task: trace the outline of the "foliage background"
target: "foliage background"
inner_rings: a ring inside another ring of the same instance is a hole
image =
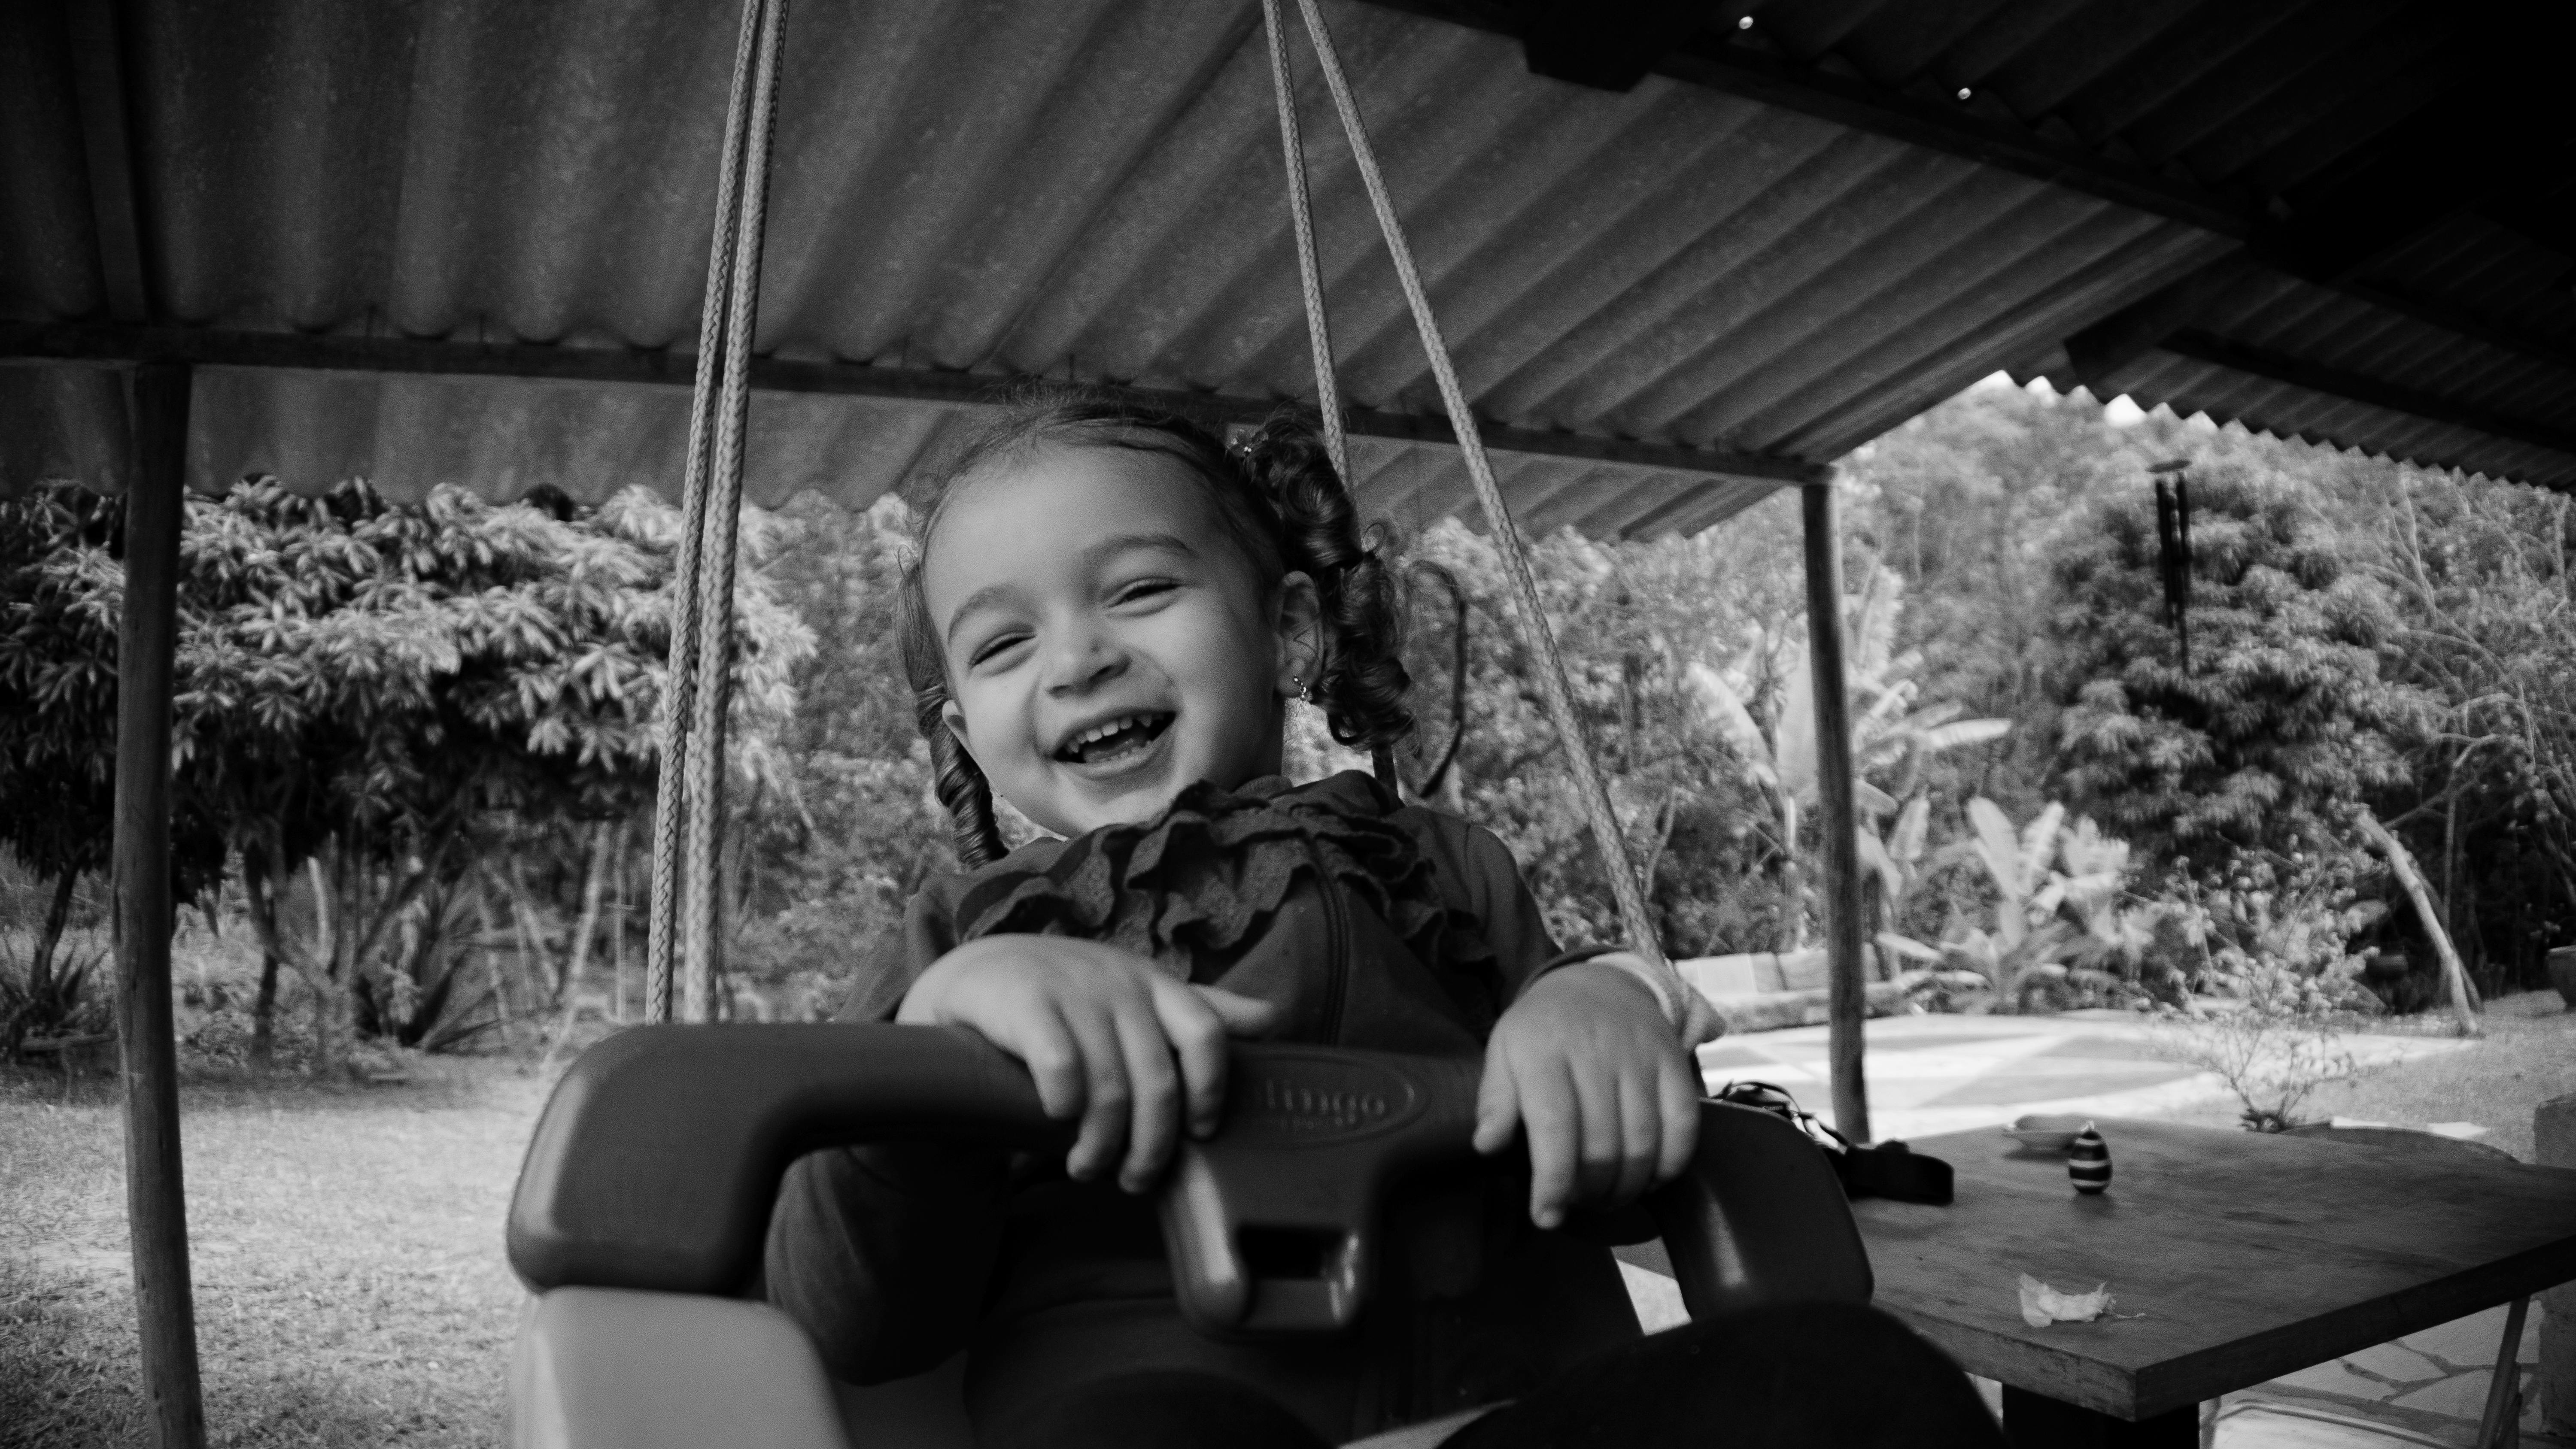
[[[1846,572],[1870,739],[1868,841],[1884,862],[1871,921],[1951,978],[1926,1000],[1958,1005],[2029,964],[2134,987],[2239,990],[2252,964],[2366,979],[2391,1006],[2422,1005],[2432,958],[2419,924],[2349,825],[2366,806],[2409,842],[2482,989],[2538,982],[2543,951],[2576,938],[2576,597],[2565,499],[2156,415],[2117,424],[2090,400],[1987,385],[1934,409],[1845,459]],[[191,509],[180,812],[189,897],[224,966],[189,987],[206,1043],[308,1059],[318,1042],[289,1019],[320,1001],[364,1041],[550,1051],[589,1018],[631,1019],[638,1003],[662,584],[675,531],[668,506],[634,492],[590,510],[547,495],[504,508],[455,490],[394,510],[353,482],[317,502],[255,480]],[[1651,880],[1663,947],[1679,957],[1790,948],[1816,938],[1813,817],[1781,805],[1806,645],[1796,506],[1779,496],[1696,538],[1531,541],[1589,740]],[[910,536],[897,502],[849,513],[810,499],[749,520],[726,873],[732,1010],[746,1016],[824,1013],[925,874],[953,863],[891,638],[893,588]],[[0,977],[20,993],[59,899],[67,964],[96,945],[116,587],[114,505],[59,491],[19,503],[0,535]],[[1604,938],[1617,918],[1513,627],[1493,543],[1455,520],[1406,539],[1418,732],[1398,753],[1409,790],[1494,829],[1513,850],[1560,937]],[[2162,612],[2149,464],[2190,461],[2197,559],[2187,672]],[[1299,711],[1289,753],[1296,773],[1362,766]],[[1724,676],[1745,718],[1723,719],[1694,673]],[[2007,721],[1926,743],[1925,721]]]

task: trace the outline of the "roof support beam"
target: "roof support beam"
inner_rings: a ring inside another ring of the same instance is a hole
[[[2490,198],[2475,209],[2481,217],[2565,258],[2576,262],[2576,183],[2564,183],[2556,188]]]
[[[155,360],[137,369],[133,390],[137,476],[128,494],[124,539],[126,582],[119,625],[117,731],[114,766],[112,851],[116,1018],[123,1080],[128,1210],[143,1377],[156,1449],[203,1449],[206,1441],[189,1254],[172,1007],[171,751],[177,580],[183,517],[191,369]]]
[[[2576,434],[2535,420],[2498,414],[2449,398],[2395,386],[2378,379],[2320,365],[2189,329],[2164,338],[2157,346],[2164,351],[2250,375],[2477,432],[2554,451],[2576,457]]]
[[[1888,91],[1755,46],[1699,39],[1668,55],[1654,69],[1670,77],[1994,167],[2238,239],[2255,229],[2243,204],[2138,165],[2119,162],[2076,140],[2051,138],[2014,120],[1985,115],[1965,103],[1926,100]]]
[[[2450,217],[2500,199],[2508,202],[2567,174],[2576,152],[2576,123],[2556,101],[2558,73],[2545,67],[2555,56],[2547,46],[2500,44],[2493,64],[2480,68],[2473,84],[2455,88],[2370,146],[2363,163],[2316,188],[2294,188],[2285,199],[2286,219],[2260,228],[2255,248],[2267,263],[2302,278],[2335,285],[2365,274],[2378,259]]]
[[[1985,164],[2241,239],[2253,230],[2250,205],[2165,176],[2145,166],[2119,162],[2076,140],[2052,138],[2010,119],[1984,114],[1969,105],[1893,93],[1756,46],[1701,33],[1672,39],[1648,69],[1668,77]],[[1546,49],[1553,31],[1543,29],[1507,0],[1373,0],[1386,7],[1524,40],[1533,69],[1574,63],[1570,53]],[[1563,17],[1568,31],[1599,24],[1592,5],[1559,3],[1536,8]],[[1640,30],[1637,43],[1667,45],[1667,32],[1650,28]],[[1590,48],[1614,59],[1619,52],[1612,40],[1595,38]],[[1697,17],[1704,23],[1716,13],[1703,9]]]
[[[2190,327],[2203,307],[2227,284],[2243,274],[2243,253],[2236,251],[2064,339],[2064,347],[2075,376],[2098,395],[2108,396],[2112,376],[2169,337]]]
[[[492,345],[436,340],[125,326],[117,324],[0,322],[0,363],[61,362],[119,365],[149,357],[205,366],[428,376],[512,378],[582,384],[690,387],[695,374],[692,354],[510,344]],[[1790,458],[1485,423],[1481,435],[1491,450],[1784,484],[1809,482],[1825,476],[1825,466]],[[952,406],[990,405],[997,388],[1019,379],[982,373],[753,358],[749,381],[757,390],[887,399]],[[1286,401],[1117,386],[1116,391],[1214,427],[1260,422]],[[1354,408],[1346,415],[1352,435],[1398,442],[1455,446],[1455,435],[1444,418]]]
[[[1523,39],[1533,70],[1584,81],[1583,64],[1597,64],[1607,84],[1625,73],[1616,65],[1640,47],[1666,47],[1645,70],[2084,193],[2248,243],[2247,254],[2267,267],[2468,338],[2556,364],[2572,365],[2566,348],[2456,308],[2354,280],[2369,261],[2456,210],[2553,170],[2566,153],[2567,114],[2544,112],[2553,87],[2540,76],[2481,86],[2444,103],[2390,142],[2378,162],[2301,205],[2286,222],[2260,209],[2255,198],[2227,196],[2109,156],[2075,139],[2051,137],[2006,116],[1981,113],[1974,104],[1899,94],[1706,29],[1676,37],[1669,16],[1647,0],[1624,0],[1605,20],[1567,0],[1522,9],[1498,0],[1375,0],[1387,7]],[[2095,348],[2113,363],[2134,359],[2156,340],[2148,323],[2165,316],[2169,333],[2193,320],[2175,308],[2199,293],[2153,298],[2095,328],[2129,350]],[[1553,17],[1597,31],[1582,50],[1567,50],[1542,23]],[[2527,130],[2498,124],[2492,97],[2500,92],[2534,120]],[[2541,46],[2506,64],[2503,79],[2519,77],[2550,51]],[[1739,13],[1741,5],[1697,15],[1702,22]]]
[[[2224,199],[2141,168],[2123,167],[2074,142],[2053,142],[2015,123],[1980,118],[1964,107],[1915,100],[1748,47],[1700,40],[1656,67],[1663,73],[2098,196],[2246,242],[2244,256],[2292,277],[2468,338],[2556,365],[2576,366],[2576,359],[2562,346],[2460,309],[2358,280],[2366,264],[2450,214],[2494,193],[2507,177],[2529,171],[2528,156],[2499,156],[2472,166],[2444,166],[2445,145],[2471,155],[2499,150],[2498,144],[2471,145],[2452,106],[2376,164],[2286,223],[2236,210]],[[2208,293],[2191,280],[2100,326],[2134,333],[2148,318]],[[2542,156],[2565,155],[2565,145],[2543,138],[2534,149]],[[2174,319],[2168,330],[2189,323],[2188,313]]]
[[[2063,343],[2076,376],[2097,392],[2121,369],[2176,334],[2196,327],[2203,309],[2264,260],[2258,252],[2237,251],[2066,338]],[[2431,327],[2547,365],[2576,372],[2576,349],[2504,328],[2484,318],[2401,293],[2379,284],[2352,282],[2333,288],[2346,296]]]
[[[1525,59],[1532,73],[1597,88],[1624,92],[1634,87],[1666,55],[1707,22],[1710,8],[1703,0],[1586,0],[1580,4],[1528,4],[1522,34]]]
[[[79,112],[104,291],[110,316],[119,322],[140,323],[150,316],[132,164],[123,45],[114,0],[76,0],[66,8],[73,60],[73,81]]]

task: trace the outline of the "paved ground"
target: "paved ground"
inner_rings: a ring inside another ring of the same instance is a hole
[[[1999,1017],[1932,1015],[1879,1018],[1866,1023],[1866,1051],[1872,1137],[1911,1138],[2006,1122],[2026,1112],[2074,1112],[2151,1117],[2179,1105],[2225,1095],[2218,1078],[2155,1058],[2146,1027],[2128,1012],[2086,1011],[2051,1016]],[[1700,1062],[1712,1087],[1730,1079],[1767,1081],[1796,1095],[1802,1104],[1831,1120],[1825,1027],[1818,1026],[1728,1037],[1701,1049]],[[2370,1067],[2469,1046],[2457,1038],[2357,1036],[2349,1039],[2357,1062]]]
[[[2144,1026],[2125,1014],[2105,1011],[2045,1017],[1910,1016],[1872,1020],[1866,1030],[1871,1126],[1875,1139],[1913,1138],[2007,1122],[2027,1112],[2074,1112],[2153,1117],[2225,1094],[2218,1079],[2154,1058]],[[2468,1445],[2484,1407],[2506,1309],[2498,1308],[2229,1396],[2218,1406],[2214,1441],[2223,1449],[2351,1449],[2397,1445]],[[1712,1087],[1731,1079],[1771,1082],[1830,1120],[1825,1028],[1812,1026],[1726,1038],[1701,1050],[1701,1063]],[[2450,1038],[2360,1037],[2351,1040],[2363,1065],[2385,1065],[2472,1046]],[[1631,1282],[1649,1326],[1680,1320],[1678,1296],[1668,1281],[1631,1269]],[[2537,1308],[2517,1355],[2526,1382],[2522,1442],[2535,1447],[2559,1442],[2536,1437],[2538,1414],[2528,1380],[2536,1358]]]

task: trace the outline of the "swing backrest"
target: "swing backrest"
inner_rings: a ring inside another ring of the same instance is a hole
[[[538,1298],[524,1323],[512,1380],[514,1441],[524,1446],[692,1444],[712,1441],[829,1447],[841,1397],[798,1330],[775,1310],[734,1298],[754,1277],[776,1185],[795,1156],[826,1145],[909,1137],[1060,1149],[1070,1130],[1045,1116],[1022,1067],[969,1032],[866,1024],[637,1028],[590,1049],[559,1083],[533,1138],[509,1216],[509,1257]],[[1241,1340],[1342,1329],[1364,1310],[1373,1284],[1380,1205],[1390,1192],[1478,1167],[1471,1146],[1475,1063],[1309,1046],[1236,1046],[1225,1123],[1211,1140],[1186,1145],[1165,1189],[1162,1217],[1183,1314],[1204,1333]],[[1868,1301],[1871,1268],[1833,1171],[1804,1133],[1767,1113],[1708,1102],[1691,1171],[1651,1196],[1630,1236],[1660,1235],[1694,1318],[1774,1303]],[[932,1446],[959,1429],[952,1386],[935,1378],[852,1396],[855,1444]],[[1246,1228],[1323,1237],[1313,1277],[1260,1276],[1237,1251]]]

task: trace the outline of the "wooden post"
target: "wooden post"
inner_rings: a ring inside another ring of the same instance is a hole
[[[1821,913],[1828,959],[1829,1054],[1835,1127],[1857,1143],[1871,1141],[1863,1063],[1866,992],[1862,938],[1862,881],[1857,852],[1852,743],[1842,618],[1843,585],[1835,482],[1802,484],[1804,547],[1819,789],[1818,832],[1822,845]]]
[[[191,370],[186,364],[146,362],[133,375],[136,467],[126,495],[124,604],[120,623],[113,843],[116,1010],[121,1059],[129,1216],[144,1381],[157,1449],[201,1449],[205,1441],[188,1250],[176,1079],[170,955],[173,920],[170,857],[172,707],[179,543],[182,524]]]
[[[2383,852],[2407,893],[2436,948],[2442,966],[2455,1019],[2462,1035],[2481,1036],[2483,1031],[2476,1011],[2471,1004],[2465,971],[2426,886],[2404,846],[2365,808],[2356,817],[2365,835]]]

